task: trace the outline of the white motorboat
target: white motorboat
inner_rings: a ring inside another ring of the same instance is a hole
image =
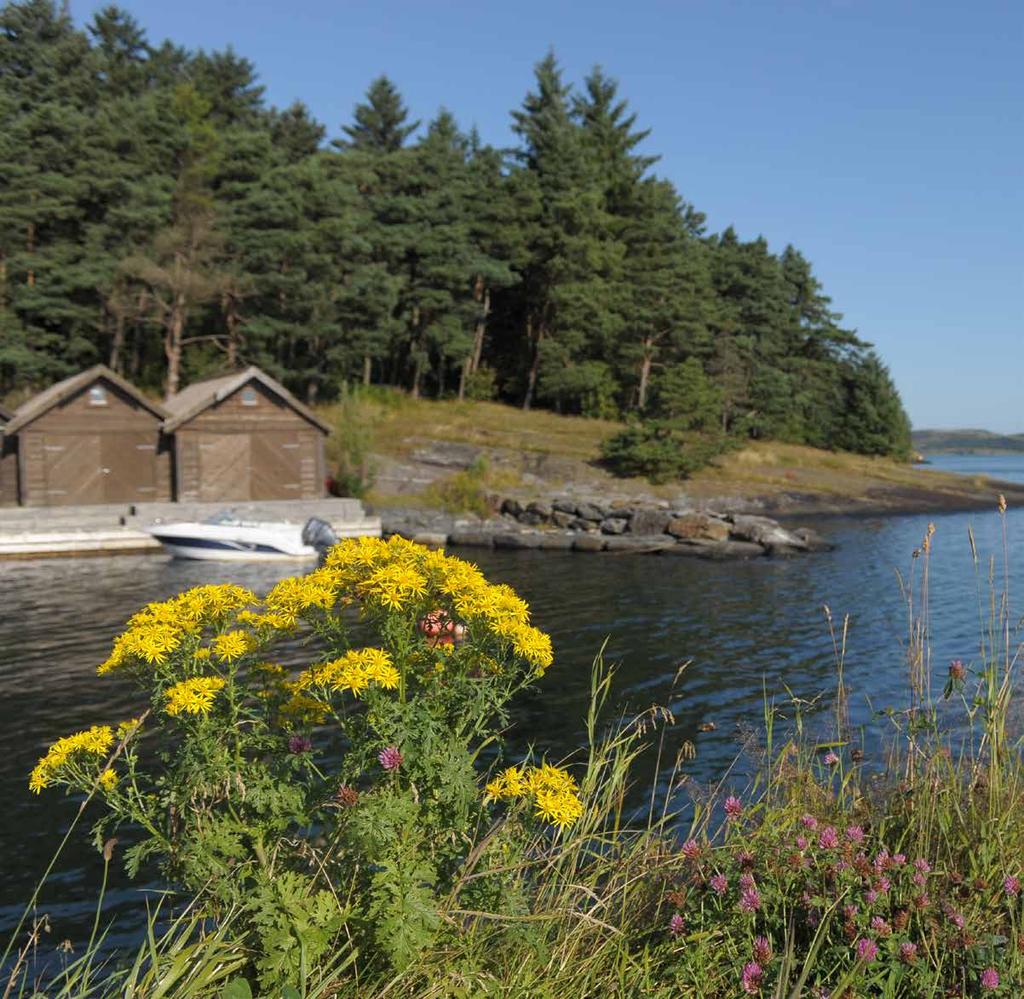
[[[181,558],[209,560],[251,560],[314,559],[338,540],[329,524],[315,517],[303,524],[284,522],[259,522],[236,519],[230,512],[224,512],[205,521],[156,523],[143,528],[173,556]]]

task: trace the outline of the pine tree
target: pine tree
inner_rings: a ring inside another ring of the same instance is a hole
[[[397,152],[419,125],[418,121],[408,122],[408,112],[400,94],[388,77],[382,75],[373,81],[367,91],[365,103],[356,104],[353,124],[344,126],[343,130],[348,137],[348,145],[355,150],[383,153]]]

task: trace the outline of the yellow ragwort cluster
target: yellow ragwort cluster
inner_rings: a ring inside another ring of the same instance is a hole
[[[507,768],[486,786],[485,795],[487,801],[511,801],[532,797],[537,817],[562,829],[572,826],[582,814],[583,806],[578,795],[578,786],[574,778],[564,769],[544,763],[540,768],[525,766]]]
[[[220,584],[195,587],[169,600],[150,604],[130,619],[126,631],[115,640],[111,654],[97,671],[102,674],[143,662],[150,665],[165,663],[169,654],[178,649],[186,636],[199,634],[204,626],[222,624],[229,614],[256,602],[256,596],[245,588],[231,584]]]
[[[53,782],[63,768],[77,757],[85,756],[102,757],[108,753],[114,741],[114,733],[110,726],[92,726],[92,727],[59,740],[51,746],[45,756],[41,758],[30,774],[29,787],[32,792],[39,793]]]
[[[509,644],[514,652],[542,673],[553,660],[550,637],[530,624],[528,605],[509,586],[489,584],[476,566],[396,536],[386,541],[365,538],[342,542],[331,550],[320,573],[333,575],[339,590],[350,589],[363,599],[389,610],[398,610],[440,598],[450,603],[456,615],[470,625],[480,624],[494,636]]]
[[[225,685],[225,681],[218,677],[197,677],[181,681],[164,691],[167,702],[164,711],[171,716],[177,716],[182,714],[207,715],[211,711],[216,695]]]
[[[336,660],[314,666],[300,673],[292,686],[297,693],[317,687],[330,689],[337,692],[349,691],[356,697],[371,684],[390,690],[398,688],[400,677],[390,656],[386,651],[376,648],[365,648],[360,650],[352,650]]]

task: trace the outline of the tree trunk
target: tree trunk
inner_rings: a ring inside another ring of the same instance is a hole
[[[319,384],[316,379],[310,378],[307,384],[306,397],[306,401],[309,406],[315,405],[317,400],[319,388]]]
[[[460,373],[458,391],[458,397],[459,401],[463,401],[465,397],[465,391],[467,376],[467,372],[472,362],[472,355],[469,355],[464,361],[460,369]]]
[[[422,361],[418,352],[414,364],[413,375],[411,389],[411,395],[413,399],[420,399],[420,385],[422,374]]]
[[[175,295],[171,311],[167,321],[165,340],[165,352],[167,360],[167,370],[165,390],[165,399],[169,399],[178,392],[180,384],[180,374],[183,334],[185,325],[187,308],[184,294],[179,292]]]
[[[474,334],[474,342],[470,373],[474,373],[479,367],[481,361],[487,322],[490,311],[490,288],[484,287],[481,302],[482,310],[475,327]]]
[[[533,354],[528,375],[527,386],[522,409],[526,411],[530,410],[534,398],[539,371],[540,357],[540,348],[544,333],[543,326],[538,324],[535,340],[534,338],[532,318],[527,320],[527,339],[533,341]]]
[[[644,350],[641,363],[638,392],[638,407],[641,411],[646,408],[647,396],[651,372],[652,358],[650,350],[651,346],[651,340],[645,340],[643,346]]]
[[[223,297],[223,304],[227,337],[227,362],[230,369],[235,369],[238,365],[242,323],[238,308],[238,298],[229,292]]]
[[[372,358],[368,355],[364,355],[363,362],[363,368],[362,383],[365,387],[371,385],[372,367]]]
[[[119,310],[114,317],[114,327],[109,358],[109,366],[116,374],[122,374],[122,355],[124,347],[126,323],[124,313]]]

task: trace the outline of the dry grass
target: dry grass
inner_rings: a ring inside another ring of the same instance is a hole
[[[412,460],[415,451],[432,442],[463,444],[484,449],[492,463],[492,474],[503,471],[503,485],[514,493],[518,471],[538,471],[538,459],[552,459],[542,465],[541,475],[552,492],[569,485],[603,495],[685,498],[709,502],[720,498],[733,505],[764,504],[782,513],[948,509],[990,504],[997,487],[983,477],[971,478],[929,470],[884,458],[827,452],[804,446],[771,442],[756,442],[723,457],[685,482],[654,486],[642,479],[616,479],[599,466],[601,442],[623,427],[619,422],[560,415],[543,410],[526,411],[497,403],[415,400],[400,392],[374,390],[361,401],[365,418],[373,427],[374,452],[385,459]],[[324,407],[321,414],[331,423],[335,415],[332,407]]]

